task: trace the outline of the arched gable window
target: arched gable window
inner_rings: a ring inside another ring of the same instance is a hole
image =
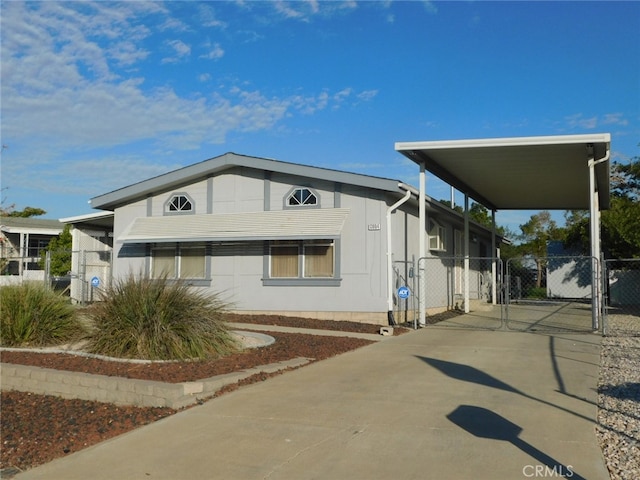
[[[195,209],[193,200],[185,193],[178,193],[180,194],[175,194],[170,197],[165,204],[165,213],[170,214],[189,213],[193,213]]]
[[[319,200],[317,194],[310,189],[305,187],[298,187],[289,192],[286,198],[285,205],[288,207],[294,207],[319,206]]]

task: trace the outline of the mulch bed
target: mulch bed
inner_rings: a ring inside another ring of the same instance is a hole
[[[1,391],[0,398],[2,408],[0,438],[0,466],[2,478],[9,478],[17,472],[40,465],[173,414],[175,410],[163,408],[127,407],[97,402],[64,399],[52,396],[17,392]],[[296,333],[264,332],[276,338],[276,342],[270,346],[248,350],[219,359],[204,361],[139,364],[130,364],[76,356],[71,354],[15,352],[2,351],[2,362],[105,375],[170,382],[186,382],[300,357],[304,357],[319,361],[370,344],[369,340],[357,338],[310,335]],[[366,333],[379,333],[380,325],[340,322],[273,316],[250,316],[230,315],[228,321],[266,325],[274,325]],[[265,380],[274,374],[260,373],[222,390],[217,395],[236,389],[243,385]],[[405,333],[406,329],[396,328],[394,334]]]

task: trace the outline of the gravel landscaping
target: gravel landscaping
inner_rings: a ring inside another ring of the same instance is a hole
[[[596,431],[610,475],[612,480],[640,480],[640,336],[623,335],[625,336],[607,336],[602,339],[601,362],[598,386],[598,419]],[[640,319],[635,316],[635,323],[639,325]]]

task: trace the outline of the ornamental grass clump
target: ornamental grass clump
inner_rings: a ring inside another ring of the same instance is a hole
[[[216,296],[199,293],[184,283],[171,281],[166,278],[152,279],[131,275],[124,279],[114,281],[102,294],[102,298],[89,309],[88,317],[92,325],[87,348],[90,352],[121,358],[164,360],[204,359],[225,356],[238,350],[238,343],[227,329],[223,321],[227,305]]]
[[[76,310],[71,304],[68,298],[48,288],[40,282],[26,282],[20,285],[8,285],[0,288],[0,345],[8,347],[35,347],[59,345],[63,343],[79,339],[85,331],[76,314]]]

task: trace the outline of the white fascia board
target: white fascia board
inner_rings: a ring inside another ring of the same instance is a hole
[[[552,136],[514,137],[475,139],[449,140],[441,141],[395,142],[395,151],[431,149],[432,150],[442,149],[496,147],[530,146],[543,145],[553,145],[589,143],[610,143],[611,139],[610,133],[600,133],[598,134],[587,134]]]
[[[106,218],[113,217],[115,213],[111,212],[98,212],[70,217],[61,218],[58,220],[62,223],[80,223],[89,220],[101,219]]]
[[[22,227],[8,226],[2,225],[0,228],[3,232],[8,233],[23,234],[46,235],[57,236],[62,232],[62,228],[58,229],[43,228],[31,227]]]

